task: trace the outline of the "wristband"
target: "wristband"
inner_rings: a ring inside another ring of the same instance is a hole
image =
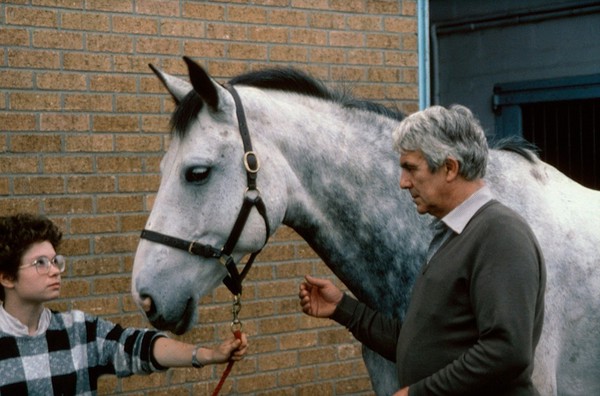
[[[193,350],[192,355],[192,366],[196,368],[203,368],[204,366],[197,358],[197,352],[200,347],[200,346],[198,343]]]

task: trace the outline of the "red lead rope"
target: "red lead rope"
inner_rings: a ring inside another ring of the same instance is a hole
[[[241,294],[236,294],[234,298],[232,309],[233,320],[231,324],[231,330],[234,335],[236,339],[240,340],[242,335],[242,323],[238,320],[238,315],[241,309]],[[220,380],[212,395],[213,396],[217,396],[219,393],[226,379],[230,373],[234,364],[235,360],[230,360],[225,370],[222,375]]]
[[[230,360],[226,368],[223,373],[219,382],[212,395],[213,396],[217,396],[219,393],[226,379],[230,373],[232,369],[234,362],[233,360]],[[237,330],[233,332],[236,339],[241,339],[241,334],[242,334],[240,330]]]

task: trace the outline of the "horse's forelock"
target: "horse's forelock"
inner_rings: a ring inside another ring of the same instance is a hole
[[[204,104],[204,103],[198,94],[193,89],[180,101],[172,115],[170,123],[171,127],[171,133],[176,134],[180,137],[183,137],[189,129],[190,125],[200,112]]]

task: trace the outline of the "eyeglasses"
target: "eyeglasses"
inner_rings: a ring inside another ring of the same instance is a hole
[[[30,264],[19,267],[22,268],[26,268],[34,265],[38,274],[43,275],[48,274],[50,270],[50,266],[53,265],[58,269],[60,273],[64,272],[66,265],[66,260],[64,256],[60,255],[56,255],[54,258],[50,259],[45,256],[43,256],[37,259]]]

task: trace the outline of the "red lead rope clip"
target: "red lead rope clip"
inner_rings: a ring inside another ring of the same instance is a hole
[[[233,320],[231,324],[231,330],[234,335],[236,339],[241,339],[242,332],[243,326],[241,322],[238,317],[238,315],[241,309],[241,294],[236,294],[234,298],[232,309]],[[234,362],[233,360],[230,360],[226,368],[223,373],[219,382],[217,386],[211,396],[217,396],[222,388],[225,381],[232,369]]]

